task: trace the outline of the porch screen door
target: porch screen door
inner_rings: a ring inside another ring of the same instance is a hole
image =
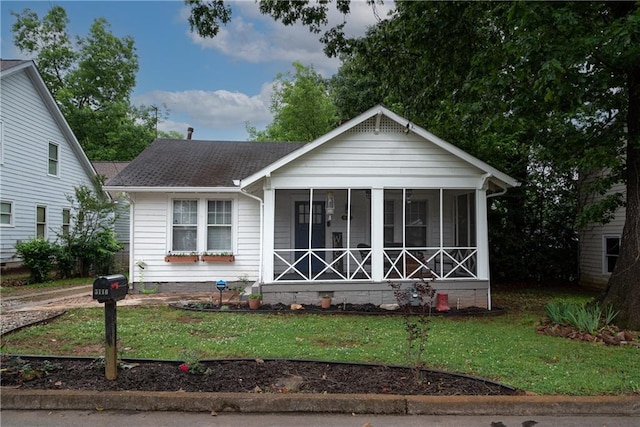
[[[309,210],[310,207],[309,202],[295,202],[295,216],[296,220],[295,227],[295,249],[325,248],[325,215],[324,202],[312,202],[312,211],[311,216]],[[303,273],[308,273],[309,255],[302,252],[296,252],[296,260],[303,259],[295,265]],[[324,263],[314,256],[311,262],[312,273],[319,272],[324,267]],[[325,259],[325,251],[318,251],[314,254],[321,259]],[[310,218],[312,223],[311,242],[309,242],[309,228]]]

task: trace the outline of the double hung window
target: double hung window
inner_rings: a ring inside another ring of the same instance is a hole
[[[234,228],[233,201],[220,199],[211,200],[201,199],[176,199],[172,201],[171,251],[178,252],[209,252],[214,253],[233,252],[233,244]]]
[[[71,213],[70,209],[66,208],[62,210],[62,232],[64,235],[68,235],[70,230],[71,214]]]
[[[198,226],[198,200],[173,200],[173,207],[172,230],[172,251],[185,252],[193,252],[197,251]]]
[[[45,239],[46,237],[47,221],[47,217],[46,206],[37,206],[36,211],[36,237],[39,238]]]
[[[214,252],[232,252],[232,204],[231,200],[209,200],[207,203],[207,235],[206,250]]]
[[[53,142],[49,142],[48,149],[48,174],[54,176],[59,176],[59,146]]]
[[[0,226],[13,226],[13,203],[8,201],[0,201]]]
[[[620,236],[604,236],[604,273],[612,273],[614,269],[616,263],[620,252]]]

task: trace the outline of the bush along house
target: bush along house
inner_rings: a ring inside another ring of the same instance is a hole
[[[266,303],[318,303],[322,295],[330,295],[335,303],[395,303],[389,282],[405,282],[408,287],[428,268],[436,278],[432,285],[439,292],[448,294],[452,306],[491,308],[487,219],[487,198],[500,195],[518,183],[514,179],[381,106],[375,107],[310,143],[231,142],[157,139],[104,187],[109,191],[127,192],[131,205],[130,274],[133,282],[161,283],[165,291],[186,283],[194,290],[209,291],[217,280],[235,281],[241,278],[249,279]],[[226,256],[225,261],[215,262],[212,255]]]

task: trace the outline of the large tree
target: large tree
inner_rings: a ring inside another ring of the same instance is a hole
[[[626,220],[622,238],[621,252],[602,301],[619,311],[616,323],[640,330],[640,150],[640,6],[634,2],[512,2],[398,2],[396,12],[359,40],[347,39],[338,25],[323,34],[327,54],[344,54],[345,65],[334,82],[341,88],[333,89],[342,112],[362,111],[365,101],[383,102],[521,180],[523,187],[493,204],[492,214],[498,212],[507,236],[526,231],[527,242],[536,242],[544,229],[547,236],[567,234],[552,245],[572,242],[575,236],[561,224],[568,218],[577,217],[576,225],[595,220],[606,220],[607,213],[616,208],[621,198],[616,195],[605,197],[602,205],[584,209],[576,195],[591,192],[605,194],[617,179],[626,182]],[[315,32],[321,32],[330,6],[347,15],[351,2],[338,0],[331,6],[329,2],[292,2],[260,1],[260,9],[286,24],[302,22]],[[207,11],[206,20],[191,19],[192,28],[209,37],[232,17],[223,1],[208,2],[192,1],[192,19]],[[543,270],[549,266],[528,255],[548,250],[550,241],[546,238],[531,246],[534,252],[519,251],[512,264]],[[597,179],[577,189],[577,177],[606,169],[605,179]]]
[[[135,52],[134,41],[131,37],[118,38],[110,32],[108,22],[102,18],[95,19],[86,37],[76,37],[74,44],[67,30],[69,22],[66,12],[61,6],[54,6],[41,18],[28,8],[19,13],[13,13],[16,19],[12,27],[15,45],[25,54],[34,56],[40,72],[88,157],[94,160],[131,160],[152,141],[155,134],[155,116],[151,107],[135,107],[130,102],[130,96],[136,82],[135,76],[138,70],[138,59]]]
[[[337,111],[330,98],[328,92],[327,81],[310,66],[305,66],[298,62],[293,62],[295,73],[278,74],[274,82],[270,110],[274,115],[273,122],[267,126],[264,131],[257,130],[251,126],[247,126],[251,140],[262,141],[311,141],[331,130],[337,123]]]

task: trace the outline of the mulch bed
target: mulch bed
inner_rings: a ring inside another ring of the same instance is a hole
[[[286,305],[281,303],[273,304],[262,304],[257,310],[250,310],[246,304],[240,303],[226,303],[221,306],[210,302],[196,301],[190,302],[185,302],[172,304],[168,305],[173,308],[196,311],[215,312],[232,312],[265,313],[319,314],[382,315],[399,315],[404,314],[402,310],[390,310],[384,309],[377,305],[371,304],[355,304],[349,303],[332,305],[328,308],[324,309],[318,305],[308,304],[298,304]],[[434,309],[430,312],[432,316],[491,316],[502,315],[505,311],[500,308],[494,308],[490,311],[486,309],[478,307],[468,307],[459,309],[453,308],[443,312],[439,312]],[[417,315],[419,308],[416,308]]]
[[[576,340],[582,341],[603,343],[609,345],[632,345],[640,347],[640,341],[635,339],[631,331],[623,330],[614,325],[609,325],[601,329],[595,334],[581,331],[571,326],[562,325],[548,322],[548,319],[543,319],[543,324],[537,328],[537,333]]]
[[[104,359],[2,356],[2,386],[12,386],[23,389],[52,389],[110,391],[167,391],[265,393],[370,393],[400,395],[516,395],[522,393],[511,387],[483,379],[444,372],[425,370],[416,371],[410,368],[379,365],[273,359],[240,359],[203,361],[197,366],[200,373],[185,372],[180,362],[138,360],[122,361],[119,366],[117,380],[105,380]]]

